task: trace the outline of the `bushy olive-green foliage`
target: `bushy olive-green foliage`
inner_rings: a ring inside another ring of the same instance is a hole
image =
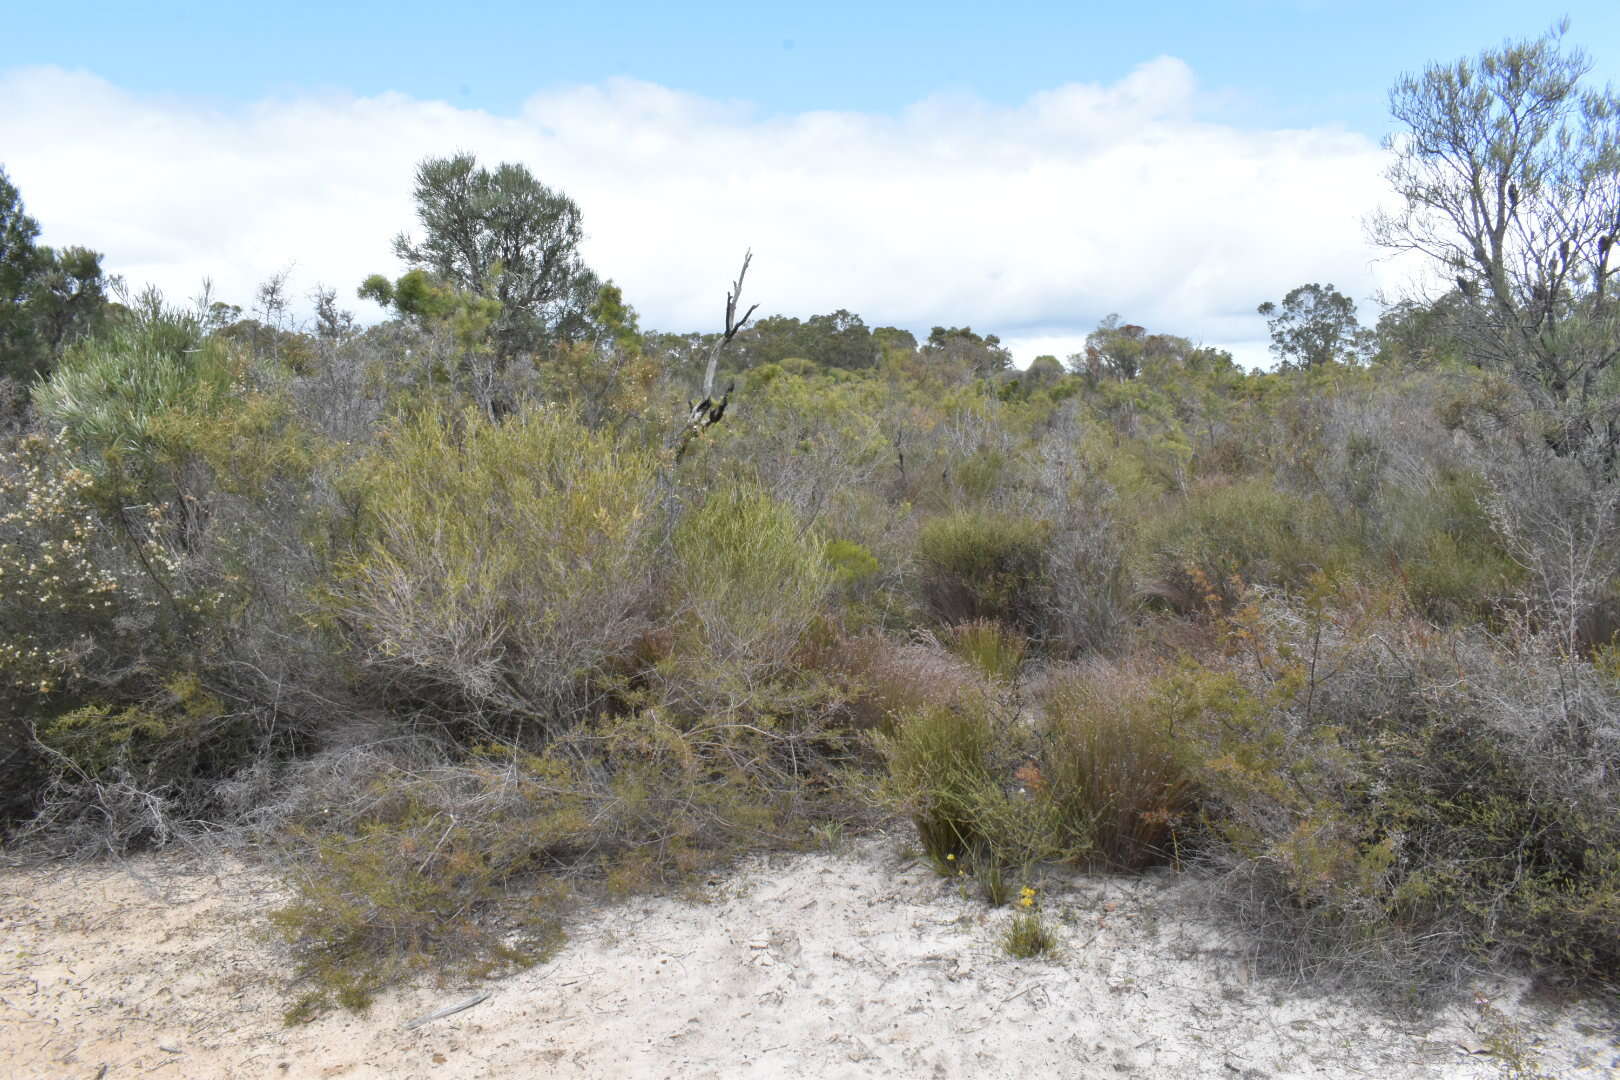
[[[896,717],[891,734],[876,738],[889,771],[889,798],[911,816],[925,855],[939,873],[953,877],[971,877],[982,886],[989,901],[998,905],[1008,900],[1012,872],[1044,860],[1078,858],[1091,839],[1065,830],[1032,762],[1033,741],[1014,724],[997,716],[992,703],[983,699],[921,709]]]
[[[1489,620],[1512,596],[1524,578],[1523,568],[1511,559],[1489,517],[1489,491],[1481,476],[1447,470],[1437,474],[1432,483],[1392,494],[1388,537],[1398,575],[1419,611],[1438,623],[1458,623],[1469,619]]]
[[[829,765],[850,751],[836,730],[783,730],[762,723],[684,722],[659,709],[577,725],[533,752],[508,744],[478,744],[446,761],[444,747],[422,746],[406,751],[361,748],[303,768],[285,824],[292,900],[271,917],[296,950],[304,992],[293,1018],[306,1018],[333,1004],[360,1007],[379,989],[430,965],[440,976],[490,973],[532,963],[547,954],[570,907],[595,899],[678,885],[747,850],[808,845],[820,827],[864,817],[853,792],[825,782]]]
[[[1063,846],[1084,851],[1087,862],[1112,869],[1128,870],[1179,859],[1179,836],[1187,831],[1195,805],[1191,755],[1173,727],[1173,714],[1161,697],[1163,689],[1138,673],[1111,666],[1097,665],[1059,672],[1048,680],[1041,695],[1042,759],[1037,775],[1042,796],[1053,803]]]
[[[1246,604],[1228,628],[1248,661],[1234,668],[1190,668],[1173,683],[1176,724],[1206,748],[1198,779],[1214,801],[1211,818],[1242,881],[1238,909],[1294,963],[1311,970],[1401,985],[1412,994],[1455,977],[1466,962],[1515,956],[1589,979],[1610,980],[1620,958],[1620,875],[1614,857],[1619,804],[1610,776],[1620,719],[1620,687],[1582,662],[1559,656],[1533,637],[1506,644],[1465,630],[1441,634],[1354,602],[1337,607]]]
[[[673,533],[672,605],[682,649],[746,677],[768,676],[784,670],[799,639],[819,610],[832,581],[832,569],[823,557],[821,542],[785,504],[750,486],[729,485],[687,509]]]
[[[1032,627],[1038,621],[1043,599],[1046,529],[1040,522],[1019,516],[964,510],[926,522],[919,533],[918,548],[922,589],[931,613],[950,624],[976,619],[993,619],[1015,627]]]
[[[1485,957],[1512,956],[1598,979],[1615,958],[1614,664],[1603,648],[1620,610],[1620,487],[1602,454],[1574,454],[1579,416],[1474,367],[1456,303],[1381,329],[1388,354],[1449,360],[1245,374],[1224,354],[1117,320],[1062,372],[1020,377],[884,330],[875,366],[723,351],[717,388],[737,379],[724,420],[674,452],[715,336],[641,333],[622,293],[605,286],[544,349],[496,348],[502,309],[469,277],[452,289],[442,269],[367,287],[402,316],[362,333],[322,294],[309,333],[263,300],[263,321],[214,305],[188,316],[149,298],[77,348],[36,398],[43,428],[0,449],[0,756],[22,840],[57,834],[56,850],[120,849],[224,825],[266,840],[286,857],[294,900],[281,918],[314,988],[306,1007],[349,1002],[435,956],[456,971],[522,961],[499,944],[517,930],[542,951],[566,896],[675,886],[743,851],[796,846],[884,812],[911,818],[931,862],[999,904],[1043,861],[1128,872],[1155,863],[1222,873],[1230,908],[1267,954],[1307,971],[1431,981]]]
[[[210,413],[222,408],[233,390],[233,369],[225,342],[206,335],[198,317],[167,306],[159,294],[145,294],[130,313],[110,323],[102,332],[69,350],[50,379],[35,388],[34,404],[48,424],[60,429],[71,448],[81,453],[110,501],[130,502],[153,498],[174,465],[172,445],[161,429],[162,420],[175,411]]]
[[[1021,635],[991,620],[979,619],[957,625],[949,630],[948,646],[952,652],[975,667],[987,677],[1006,683],[1016,680],[1026,652],[1027,642]]]
[[[936,707],[898,718],[894,734],[881,742],[891,775],[902,798],[911,805],[912,818],[927,857],[944,873],[952,870],[948,863],[968,860],[986,841],[975,811],[987,792],[995,790],[990,758],[995,743],[988,711],[961,707]]]
[[[93,492],[95,479],[66,453],[62,440],[34,434],[18,442],[11,453],[0,456],[0,694],[15,704],[30,695],[51,693],[66,684],[115,679],[119,656],[137,634],[148,633],[165,614],[161,586],[172,575],[173,561],[163,547],[149,540],[131,552],[106,533]]]
[[[1282,491],[1267,480],[1256,478],[1203,488],[1190,494],[1184,504],[1150,522],[1143,548],[1153,556],[1153,591],[1182,612],[1209,607],[1230,608],[1248,584],[1275,585],[1290,588],[1302,586],[1312,573],[1340,569],[1354,556],[1327,527],[1328,512],[1320,501]]]
[[[654,540],[655,461],[648,453],[584,428],[564,410],[535,409],[493,425],[474,412],[456,413],[430,408],[397,422],[355,476],[356,497],[363,507],[359,544],[333,589],[333,608],[356,627],[370,668],[389,673],[450,709],[539,721],[562,719],[601,692],[601,679],[640,631],[650,614],[649,546]]]

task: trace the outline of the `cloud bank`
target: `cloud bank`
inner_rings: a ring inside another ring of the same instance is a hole
[[[1074,83],[1036,94],[1016,107],[993,107],[969,97],[932,97],[891,116],[837,111],[764,116],[743,102],[716,101],[625,78],[534,96],[512,117],[397,96],[304,96],[230,108],[131,94],[91,74],[39,67],[0,73],[0,157],[51,244],[81,243],[106,253],[109,270],[186,298],[209,276],[219,297],[247,305],[257,283],[291,266],[294,289],[326,283],[347,297],[368,272],[399,272],[389,250],[392,235],[415,225],[410,194],[414,165],[424,156],[471,150],[485,163],[514,160],[574,198],[584,211],[587,262],[622,285],[648,328],[713,329],[744,248],[756,252],[748,290],[764,311],[806,315],[848,307],[872,325],[965,325],[1004,337],[1021,357],[1072,351],[1104,314],[1233,349],[1247,363],[1263,361],[1265,328],[1254,307],[1305,281],[1329,281],[1358,298],[1370,297],[1388,272],[1365,242],[1360,221],[1384,196],[1381,151],[1365,137],[1335,129],[1251,131],[1201,120],[1205,98],[1184,62],[1159,57],[1112,85]]]

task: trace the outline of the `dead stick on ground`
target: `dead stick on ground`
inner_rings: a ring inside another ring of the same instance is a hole
[[[412,1020],[403,1026],[403,1030],[410,1030],[435,1020],[443,1018],[468,1009],[482,1002],[491,996],[490,992],[486,991],[475,995],[463,1001],[440,1009]]]

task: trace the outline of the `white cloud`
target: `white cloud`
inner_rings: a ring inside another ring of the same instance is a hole
[[[621,283],[650,328],[712,329],[744,248],[756,251],[748,292],[764,311],[805,315],[848,307],[874,325],[970,325],[1013,342],[1020,360],[1079,339],[1105,314],[1248,353],[1265,332],[1254,306],[1304,281],[1328,281],[1362,299],[1379,284],[1360,221],[1383,196],[1382,153],[1366,138],[1336,130],[1247,131],[1198,120],[1201,92],[1185,63],[1160,57],[1112,85],[1072,84],[1042,92],[1013,108],[956,96],[926,99],[893,116],[840,112],[764,116],[744,102],[719,102],[624,78],[535,96],[512,118],[402,97],[312,96],[226,108],[128,93],[90,74],[41,67],[0,73],[0,156],[50,243],[82,243],[106,252],[109,269],[187,298],[208,275],[220,296],[247,304],[256,283],[292,265],[295,288],[327,282],[346,296],[368,272],[397,272],[388,242],[414,223],[410,194],[414,164],[424,156],[470,149],[484,161],[516,160],[582,205],[590,265]]]

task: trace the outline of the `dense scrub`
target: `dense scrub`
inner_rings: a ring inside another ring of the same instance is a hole
[[[281,861],[294,896],[276,915],[311,981],[298,1015],[333,1002],[353,1004],[427,956],[487,971],[543,956],[579,896],[677,885],[742,851],[816,844],[883,813],[910,819],[927,859],[996,903],[1031,901],[1038,866],[1129,872],[1160,864],[1213,874],[1225,909],[1281,969],[1375,982],[1403,1002],[1504,957],[1599,984],[1620,968],[1620,661],[1620,484],[1612,457],[1569,438],[1558,413],[1464,349],[1424,352],[1405,323],[1373,361],[1244,374],[1222,353],[1111,321],[1068,369],[1008,372],[995,339],[942,328],[928,344],[847,318],[740,333],[719,374],[735,385],[723,423],[694,423],[688,399],[713,341],[642,333],[615,289],[579,310],[574,337],[511,356],[488,349],[489,304],[420,277],[389,324],[362,331],[327,306],[310,332],[171,307],[153,294],[110,312],[13,410],[0,458],[0,771],[8,853],[115,853],[219,831]],[[782,351],[816,327],[838,334],[837,365]]]

